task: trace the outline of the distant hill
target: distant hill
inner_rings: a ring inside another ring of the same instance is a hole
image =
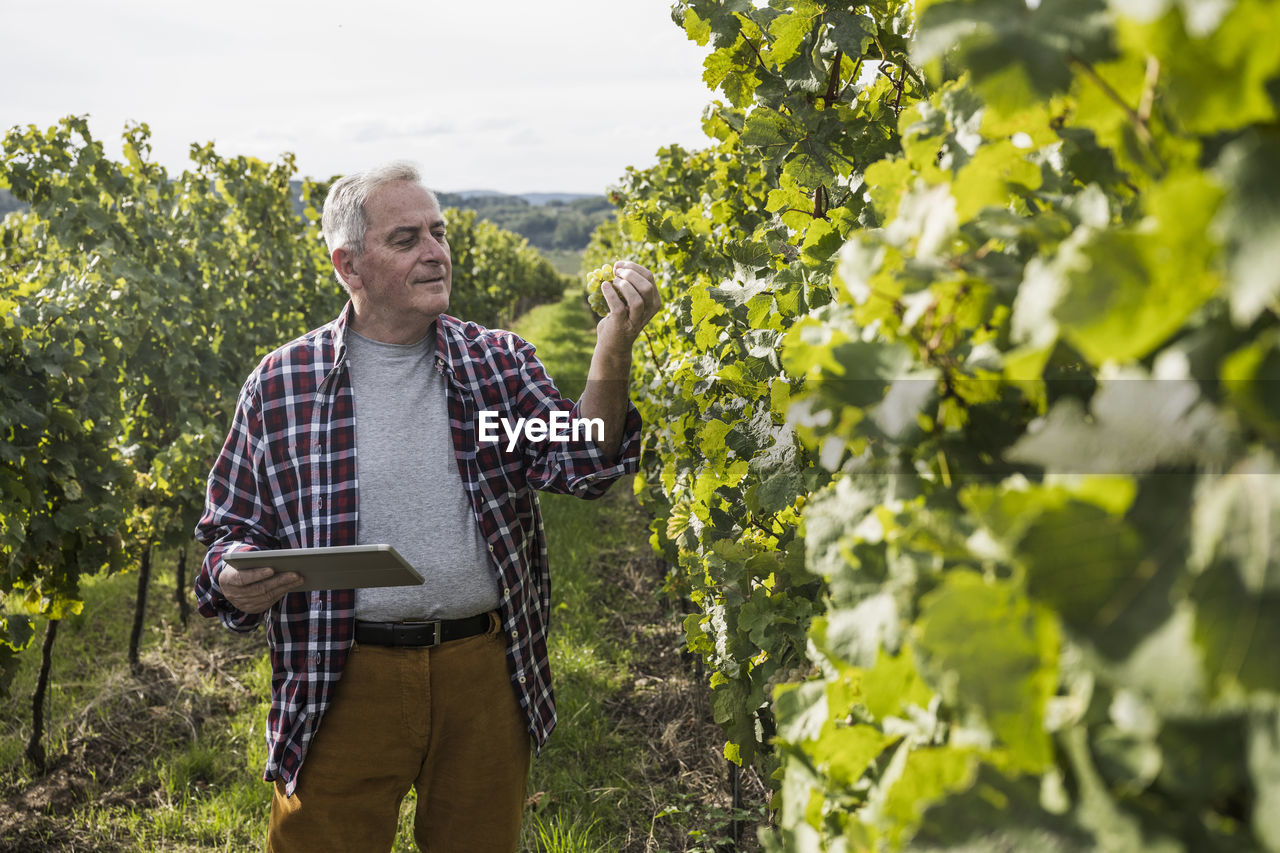
[[[541,249],[579,250],[586,247],[596,226],[613,215],[614,208],[605,196],[564,193],[533,193],[513,195],[484,190],[469,190],[455,193],[437,192],[442,206],[476,210],[477,215],[505,229],[522,235],[533,245]]]
[[[540,206],[552,202],[573,202],[581,199],[598,198],[598,195],[577,193],[554,193],[550,192],[509,194],[491,190],[482,190],[463,190],[449,193],[469,200],[474,199],[499,197],[510,198],[522,198],[534,206]]]
[[[613,215],[613,207],[606,197],[568,193],[534,193],[515,195],[483,190],[472,190],[460,193],[437,193],[442,206],[475,210],[477,215],[504,229],[520,234],[536,247],[548,250],[580,250],[586,247],[596,226]],[[27,206],[16,199],[6,190],[0,188],[0,217],[9,211],[23,209]],[[294,181],[295,208],[301,213],[300,182]]]
[[[26,205],[18,200],[6,189],[0,187],[0,218],[12,211],[25,209]]]
[[[436,192],[441,206],[474,210],[480,218],[489,220],[499,227],[525,237],[531,245],[544,250],[580,251],[588,245],[591,235],[599,223],[613,216],[614,208],[605,196],[554,192],[514,194],[482,189],[474,189],[455,192]],[[292,181],[296,209],[300,215],[303,208],[300,198],[301,181]]]

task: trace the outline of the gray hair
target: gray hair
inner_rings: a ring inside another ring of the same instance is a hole
[[[330,253],[339,248],[347,249],[357,256],[363,253],[368,221],[364,205],[374,191],[387,184],[400,181],[422,184],[419,172],[413,164],[406,161],[395,161],[378,167],[344,176],[331,185],[324,203],[321,223],[324,237]],[[438,209],[439,203],[435,193],[424,187]]]

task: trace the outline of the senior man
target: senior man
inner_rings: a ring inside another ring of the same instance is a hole
[[[448,316],[452,269],[446,223],[437,201],[410,165],[397,163],[337,180],[324,203],[323,228],[333,266],[351,299],[337,319],[264,357],[241,390],[228,439],[209,476],[206,509],[195,534],[209,548],[195,585],[201,612],[240,632],[265,624],[273,672],[265,778],[275,784],[267,842],[270,851],[390,850],[401,801],[411,787],[417,790],[416,841],[431,851],[514,851],[519,835],[531,747],[541,747],[556,722],[545,637],[550,606],[547,558],[535,489],[598,498],[618,476],[637,470],[640,421],[627,390],[633,342],[660,305],[651,272],[629,261],[616,263],[613,287],[604,287],[611,314],[599,321],[586,389],[577,405],[561,396],[525,340]],[[267,568],[238,571],[222,560],[232,550],[392,543],[427,580],[418,588],[298,591],[299,575]],[[516,442],[478,440],[478,416],[556,421],[600,419],[604,436],[539,441],[527,430]],[[423,632],[390,625],[436,621],[439,627]]]

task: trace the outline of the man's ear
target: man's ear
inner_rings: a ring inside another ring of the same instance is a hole
[[[349,289],[358,289],[360,285],[360,276],[355,267],[355,254],[346,247],[334,249],[330,256],[336,273]]]

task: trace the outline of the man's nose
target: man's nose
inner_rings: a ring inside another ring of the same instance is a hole
[[[428,235],[420,242],[421,250],[423,260],[441,262],[447,255],[447,250],[442,243],[432,235]]]

